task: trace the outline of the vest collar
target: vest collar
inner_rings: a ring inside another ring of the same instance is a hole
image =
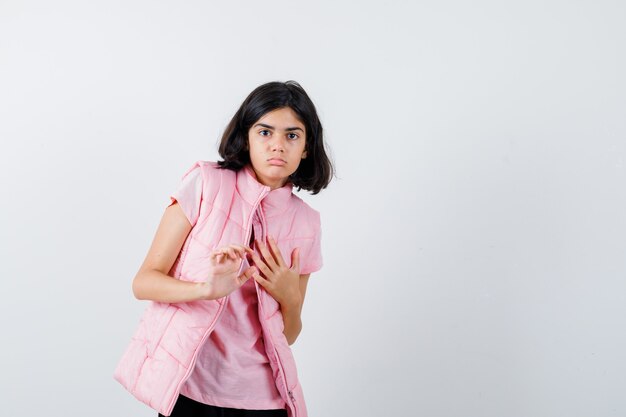
[[[267,186],[262,184],[258,181],[250,163],[243,168],[237,172],[236,177],[238,191],[245,201],[251,205],[255,205],[259,198],[261,198],[261,205],[266,216],[270,216],[273,214],[281,214],[286,208],[292,195],[293,185],[289,180],[282,187],[272,190]]]

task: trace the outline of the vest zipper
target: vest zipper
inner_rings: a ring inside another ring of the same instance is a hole
[[[276,362],[283,377],[284,389],[288,396],[291,401],[293,410],[294,410],[293,417],[297,417],[298,413],[295,398],[291,390],[288,389],[286,374],[283,367],[277,350],[275,346],[276,344],[272,339],[272,345],[274,352],[274,357],[276,358]],[[259,216],[262,227],[262,237],[264,243],[267,236],[267,226],[264,214],[261,209],[259,212]],[[263,314],[263,308],[262,304],[261,297],[257,294],[260,308]],[[268,332],[270,339],[272,338],[271,332]],[[257,288],[257,292],[258,294],[258,286]]]
[[[228,295],[224,297],[224,301],[220,306],[213,322],[207,330],[195,350],[193,354],[189,369],[187,371],[177,386],[175,393],[168,406],[167,415],[171,414],[180,393],[182,386],[187,380],[194,369],[198,354],[206,339],[215,326],[223,310],[229,299]],[[250,236],[252,229],[252,223],[253,217],[262,199],[267,195],[268,191],[264,190],[258,198],[253,206],[253,208],[247,222],[247,226],[245,235],[246,238],[243,243],[246,246],[249,242]]]
[[[250,240],[253,226],[253,220],[254,216],[258,209],[260,205],[261,200],[268,194],[269,190],[264,190],[256,201],[254,205],[253,204],[253,209],[247,223],[247,227],[242,245],[248,246],[250,244]],[[263,216],[261,212],[260,217]],[[264,216],[263,219],[264,221]]]
[[[290,400],[291,400],[293,411],[294,409],[293,417],[298,417],[298,410],[297,410],[295,398],[291,390],[288,389],[286,374],[282,365],[282,363],[274,342],[272,339],[274,351],[274,355],[279,368],[280,373],[281,373],[283,378],[284,388],[287,393]],[[270,332],[270,338],[272,337]]]

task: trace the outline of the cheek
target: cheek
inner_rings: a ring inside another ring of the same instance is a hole
[[[260,148],[260,144],[257,142],[253,140],[249,140],[248,143],[248,147],[250,156],[252,156],[255,154],[259,153]]]

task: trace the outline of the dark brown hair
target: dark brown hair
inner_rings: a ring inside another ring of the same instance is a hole
[[[307,153],[307,158],[301,160],[298,169],[288,178],[298,190],[305,189],[315,195],[329,184],[334,173],[334,168],[326,153],[323,140],[323,130],[314,105],[304,90],[297,82],[291,80],[284,82],[270,82],[262,85],[253,90],[244,101],[233,117],[224,131],[219,147],[219,153],[223,160],[217,162],[221,168],[238,171],[250,162],[248,147],[248,132],[252,125],[267,113],[280,108],[290,107],[305,126],[306,140],[305,149]]]

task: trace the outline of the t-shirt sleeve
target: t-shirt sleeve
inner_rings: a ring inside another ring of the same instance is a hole
[[[311,245],[306,258],[301,261],[303,261],[300,270],[300,274],[307,274],[315,272],[321,269],[323,262],[321,248],[321,226],[318,213],[316,213],[316,220],[314,229],[315,233],[313,237]]]
[[[193,228],[198,220],[202,198],[203,184],[203,179],[201,167],[199,163],[195,163],[192,167],[188,169],[182,177],[176,189],[170,196],[170,200],[168,207],[177,201]]]

